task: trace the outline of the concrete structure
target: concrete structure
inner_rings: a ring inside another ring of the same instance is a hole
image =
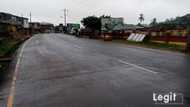
[[[10,35],[8,36],[12,35],[12,36],[19,32],[26,33],[29,27],[28,18],[22,17],[21,17],[14,15],[8,13],[0,12],[0,32],[1,36],[5,36]]]
[[[27,28],[29,27],[28,20],[28,18],[22,17],[21,17],[14,15],[8,13],[0,12],[0,22],[3,23],[14,25],[21,26]]]
[[[127,31],[140,29],[146,28],[141,26],[130,24],[124,24],[124,30]]]
[[[41,22],[43,23],[40,23],[40,31],[43,33],[47,33],[54,32],[54,25],[50,23],[45,22]]]
[[[57,33],[66,32],[67,29],[66,26],[62,25],[64,24],[60,24],[57,26],[55,26],[55,32]]]
[[[29,28],[29,23],[27,18],[23,18],[23,28]]]
[[[30,29],[32,33],[47,33],[54,32],[54,25],[50,23],[44,22],[31,22],[30,25]]]
[[[128,38],[127,40],[129,41],[142,42],[146,36],[145,34],[131,33],[131,34]]]
[[[39,33],[40,31],[40,23],[38,22],[30,22],[29,24],[30,28],[30,32],[33,33]]]

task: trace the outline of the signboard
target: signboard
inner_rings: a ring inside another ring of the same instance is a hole
[[[101,30],[104,31],[108,31],[106,32],[118,30],[123,30],[124,26],[124,19],[122,18],[113,18],[109,17],[111,18],[101,18],[101,25],[102,23]]]
[[[75,29],[80,29],[80,24],[70,23],[67,24],[67,28],[68,30]]]
[[[138,34],[132,33],[128,38],[127,40],[132,41],[138,42],[142,42],[146,36],[145,34]]]

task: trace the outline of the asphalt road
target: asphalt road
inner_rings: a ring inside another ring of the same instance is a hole
[[[16,72],[16,83],[12,85],[12,90],[10,94],[12,95],[14,99],[8,99],[8,103],[12,103],[14,107],[160,107],[164,106],[179,107],[190,107],[190,57],[186,55],[179,53],[145,48],[125,45],[123,44],[109,42],[105,42],[100,40],[94,40],[79,38],[63,34],[37,34],[25,43],[23,49],[20,50],[17,59],[18,64],[14,69]],[[153,92],[176,92],[184,94],[184,104],[169,105],[157,104],[153,103]]]

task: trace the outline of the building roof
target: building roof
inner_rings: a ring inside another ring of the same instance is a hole
[[[18,16],[10,14],[11,13],[0,12],[0,22],[2,23],[16,25],[22,25],[24,20],[28,20],[28,18]]]
[[[130,24],[124,24],[124,29],[127,30],[133,30],[146,28],[141,26]]]
[[[0,16],[2,14],[3,15],[7,15],[16,17],[26,19],[28,20],[28,18],[20,16],[15,15],[8,13],[4,12],[0,12]]]

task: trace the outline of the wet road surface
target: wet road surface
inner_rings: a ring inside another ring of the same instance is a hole
[[[13,107],[160,107],[164,106],[179,107],[190,107],[190,57],[186,55],[179,53],[143,48],[116,43],[109,42],[105,42],[98,40],[83,39],[63,34],[40,34],[36,35],[26,42],[21,54],[20,60],[15,86],[14,94]],[[164,105],[154,104],[153,99],[153,92],[172,92],[184,93],[184,105]]]

